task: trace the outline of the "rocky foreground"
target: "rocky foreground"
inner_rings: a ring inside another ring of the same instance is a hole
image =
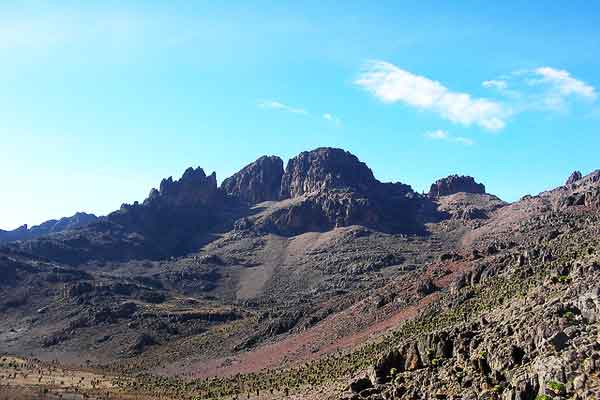
[[[433,183],[428,194],[418,194],[407,184],[378,182],[371,170],[354,155],[339,149],[322,148],[300,154],[286,164],[276,156],[263,156],[217,186],[216,174],[207,175],[201,168],[189,168],[179,180],[165,179],[144,201],[127,205],[101,219],[56,228],[48,234],[5,243],[0,249],[0,351],[12,356],[36,358],[23,365],[46,365],[58,361],[66,368],[92,370],[120,394],[159,398],[454,399],[600,399],[599,379],[600,355],[598,324],[600,317],[600,172],[572,174],[562,187],[509,204],[492,195],[473,178],[453,175]],[[86,396],[101,396],[88,387]]]

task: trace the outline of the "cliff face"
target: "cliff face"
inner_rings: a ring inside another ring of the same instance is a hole
[[[455,194],[460,192],[484,194],[486,192],[484,184],[477,183],[473,177],[467,176],[452,175],[441,179],[432,184],[428,196],[431,198],[435,198]]]
[[[278,156],[263,156],[245,167],[237,173],[223,181],[221,188],[226,194],[252,204],[278,199],[281,186],[281,182],[283,174],[283,161]]]
[[[180,179],[174,181],[171,177],[162,180],[158,190],[152,189],[144,204],[149,205],[160,203],[174,207],[186,207],[202,205],[212,205],[217,201],[221,195],[217,187],[217,181],[215,172],[207,176],[202,168],[198,167],[195,169],[190,167],[184,173]]]
[[[354,225],[362,225],[386,231],[405,232],[416,232],[422,230],[421,221],[425,209],[431,212],[430,201],[414,192],[410,186],[399,183],[382,183],[375,179],[371,170],[354,155],[344,150],[333,148],[320,148],[302,153],[289,160],[281,180],[280,199],[285,200],[282,205],[256,223],[261,230],[287,235],[292,235],[310,231],[324,231],[339,227]]]
[[[343,150],[334,148],[319,148],[312,151],[301,153],[289,161],[282,179],[281,188],[281,198],[292,198],[311,193],[335,189],[347,189],[360,192],[366,192],[378,183],[365,163],[359,161],[357,157]]]

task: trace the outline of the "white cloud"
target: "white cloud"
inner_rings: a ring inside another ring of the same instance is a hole
[[[259,101],[258,104],[259,108],[280,110],[292,113],[299,114],[308,115],[309,113],[305,109],[301,108],[293,107],[285,104],[278,101],[270,100],[265,101]]]
[[[596,100],[597,96],[595,88],[584,81],[576,79],[567,70],[561,70],[549,67],[540,67],[531,70],[521,71],[517,71],[514,75],[519,79],[524,79],[525,86],[534,91],[529,94],[530,102],[537,109],[563,112],[567,110],[569,101],[573,98],[583,99],[592,102]],[[535,88],[539,88],[537,92]]]
[[[553,88],[556,92],[562,96],[576,95],[582,97],[592,100],[596,99],[597,95],[594,87],[583,81],[573,78],[570,73],[565,70],[560,70],[549,67],[540,67],[533,70],[533,73],[542,78],[538,79],[529,80],[530,85],[543,84],[547,84]]]
[[[450,135],[448,132],[440,129],[424,133],[427,139],[441,141],[452,142],[470,146],[474,144],[474,141],[468,138],[464,137],[458,137]]]
[[[448,138],[448,133],[445,131],[441,130],[437,130],[435,131],[428,132],[424,135],[427,137],[431,139],[438,140],[443,140]]]
[[[469,146],[474,144],[474,141],[468,138],[464,137],[454,137],[456,138],[452,138],[452,140],[458,143],[460,143],[465,145],[469,145]]]
[[[341,126],[341,119],[335,116],[330,113],[324,113],[323,116],[324,119],[331,122],[337,126]]]
[[[483,82],[482,81],[482,86],[488,88],[494,88],[499,90],[503,90],[507,89],[508,85],[506,81],[504,80],[487,80]]]
[[[496,89],[499,94],[503,96],[510,106],[513,114],[534,111],[566,112],[571,101],[581,99],[593,102],[597,99],[597,91],[593,86],[581,80],[574,78],[570,72],[545,66],[531,69],[518,70],[495,79],[487,80],[482,83],[483,87]]]
[[[483,88],[494,89],[494,98],[475,97],[467,93],[452,91],[439,82],[404,70],[388,62],[375,60],[366,64],[363,70],[354,83],[363,88],[384,102],[389,103],[402,103],[420,110],[433,112],[452,122],[467,126],[475,125],[489,131],[498,131],[504,128],[509,118],[522,113],[535,111],[548,112],[565,112],[575,99],[582,99],[594,102],[598,97],[597,90],[591,85],[572,76],[570,72],[546,66],[516,71],[482,82]],[[432,139],[445,140],[469,144],[474,144],[471,139],[460,137],[428,137]],[[444,135],[436,131],[431,134]]]
[[[511,111],[498,102],[483,98],[472,98],[468,93],[452,92],[440,83],[401,69],[390,63],[383,61],[374,61],[367,64],[364,70],[355,82],[383,101],[388,103],[399,102],[420,109],[432,111],[453,122],[468,126],[475,124],[487,130],[496,131],[505,127],[507,118],[511,115]]]

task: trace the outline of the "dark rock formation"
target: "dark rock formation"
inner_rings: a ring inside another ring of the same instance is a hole
[[[44,237],[21,244],[22,250],[66,263],[75,264],[91,259],[106,259],[117,260],[146,258],[153,259],[184,254],[204,241],[207,234],[223,226],[227,226],[232,218],[227,210],[230,205],[226,200],[224,193],[217,187],[216,174],[207,175],[199,168],[188,168],[179,180],[163,179],[158,190],[152,189],[148,197],[143,203],[123,204],[120,209],[110,214],[104,219],[72,231],[67,231],[58,237]]]
[[[354,155],[341,149],[331,148],[320,148],[307,152],[303,152],[288,162],[285,173],[282,178],[281,187],[281,198],[292,198],[311,193],[334,189],[349,189],[354,191],[365,192],[378,183],[370,169]]]
[[[159,203],[176,207],[182,207],[204,205],[211,205],[220,195],[217,186],[216,174],[214,171],[211,175],[207,176],[202,168],[199,167],[195,169],[190,167],[184,173],[180,179],[175,181],[170,177],[161,181],[159,190],[152,189],[148,197],[144,202],[145,205],[149,205]]]
[[[473,177],[467,176],[451,175],[449,176],[438,180],[433,184],[431,186],[428,196],[431,198],[436,198],[462,192],[484,194],[485,192],[485,185],[476,182]]]
[[[91,223],[98,221],[99,218],[93,214],[89,214],[84,212],[78,212],[70,217],[64,217],[58,220],[54,219],[46,221],[39,225],[34,226],[29,229],[27,225],[23,225],[16,229],[11,231],[6,231],[0,230],[0,241],[6,241],[27,240],[55,233],[71,230],[88,225]]]
[[[571,185],[576,182],[582,179],[582,173],[579,171],[574,171],[569,177],[566,182],[565,184],[566,186]]]
[[[353,225],[361,225],[386,231],[407,232],[420,231],[422,216],[431,214],[432,208],[428,206],[429,201],[415,193],[410,186],[399,183],[382,183],[375,179],[370,169],[354,155],[341,149],[329,148],[319,148],[312,151],[302,153],[289,161],[281,182],[281,199],[292,199],[284,206],[278,208],[260,221],[261,228],[284,235],[292,235],[310,231],[324,231],[338,227]]]
[[[253,204],[265,201],[278,199],[281,185],[281,181],[283,173],[283,162],[278,156],[263,156],[254,162],[246,166],[240,171],[229,178],[224,180],[221,187],[224,192],[229,195],[238,198],[243,201]]]

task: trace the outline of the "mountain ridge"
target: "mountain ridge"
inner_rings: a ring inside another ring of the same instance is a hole
[[[129,215],[145,207],[157,208],[159,203],[164,203],[160,208],[165,208],[169,202],[171,207],[211,207],[236,200],[251,205],[266,201],[279,201],[314,194],[312,201],[304,204],[309,213],[315,213],[315,218],[324,220],[311,226],[341,226],[356,222],[377,225],[377,221],[368,222],[369,218],[376,219],[381,217],[367,217],[355,218],[350,215],[364,213],[373,214],[369,211],[360,211],[361,206],[371,207],[365,197],[373,196],[377,198],[379,203],[385,203],[384,198],[410,195],[414,198],[421,197],[410,186],[398,183],[382,183],[377,180],[370,169],[354,155],[342,149],[325,147],[321,147],[313,150],[303,152],[289,160],[284,170],[282,160],[276,156],[262,156],[222,182],[218,188],[215,172],[208,176],[201,167],[186,169],[179,180],[174,181],[172,177],[166,178],[161,181],[158,189],[153,188],[145,200],[131,204],[123,204],[120,210],[110,213],[107,217],[87,219],[86,223],[61,224],[53,229],[32,231],[26,233],[22,227],[14,231],[0,231],[0,241],[33,239],[50,234],[76,229],[92,223],[115,220],[127,224],[125,215]],[[332,195],[327,198],[319,198],[319,193],[345,191],[346,195]],[[445,195],[458,192],[465,188],[454,188],[447,185]],[[437,185],[454,178],[454,176],[438,180]],[[50,225],[55,220],[50,220],[38,227]],[[471,177],[460,177],[466,179],[470,178],[473,185],[477,186]],[[352,206],[342,205],[346,202]]]
[[[359,159],[343,150],[318,149],[293,159],[282,172],[284,162],[272,157],[249,165],[220,186],[199,167],[187,169],[179,179],[167,178],[140,203],[126,204],[105,218],[90,225],[0,247],[0,351],[43,369],[43,359],[111,376],[121,393],[154,397],[232,398],[236,396],[284,399],[292,395],[304,399],[475,399],[483,395],[496,400],[536,399],[540,394],[561,398],[547,387],[553,381],[565,393],[585,400],[599,394],[600,351],[596,343],[600,310],[597,283],[600,279],[600,172],[577,174],[564,185],[509,204],[486,192],[473,178],[452,176],[438,180],[436,196],[418,194],[408,184],[379,182]],[[11,363],[0,363],[4,376],[16,373]]]

